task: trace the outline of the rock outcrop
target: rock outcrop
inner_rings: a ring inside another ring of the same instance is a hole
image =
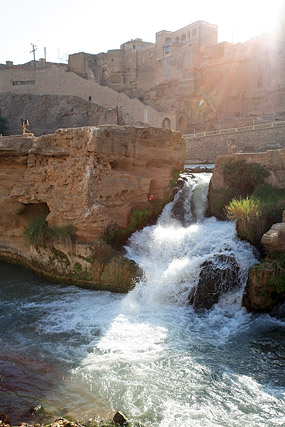
[[[217,303],[220,297],[227,292],[241,286],[239,278],[239,267],[234,257],[235,256],[220,254],[222,255],[216,255],[211,259],[202,264],[198,282],[196,286],[192,291],[189,297],[189,302],[196,310],[200,311],[206,309],[210,309],[213,305]]]
[[[274,276],[275,272],[275,268],[270,260],[265,262],[252,266],[249,270],[247,283],[243,297],[243,304],[249,311],[260,312],[270,312],[270,310],[278,304],[282,302],[283,299],[281,295],[276,292],[276,288],[271,280]]]
[[[277,150],[271,150],[263,152],[257,153],[239,153],[231,155],[226,155],[218,156],[216,160],[214,172],[211,180],[210,189],[212,191],[218,188],[224,188],[227,186],[225,180],[223,171],[225,165],[232,161],[246,160],[247,163],[257,163],[263,166],[270,171],[270,176],[266,178],[266,182],[270,184],[275,188],[284,189],[285,187],[285,149],[279,149]]]
[[[104,240],[108,231],[127,229],[132,215],[139,211],[155,214],[172,195],[171,183],[174,172],[183,168],[185,156],[185,144],[180,133],[154,128],[137,128],[126,126],[109,126],[92,127],[58,130],[55,134],[38,137],[0,137],[0,256],[4,259],[27,265],[36,271],[56,280],[65,281],[98,289],[107,289],[115,291],[126,291],[132,286],[138,270],[134,263],[113,250]],[[44,245],[28,245],[23,231],[34,222],[34,218],[47,218],[43,224],[46,234]],[[76,235],[65,238],[66,229],[71,231],[71,226]]]
[[[261,242],[266,248],[268,252],[267,257],[262,262],[251,267],[249,271],[247,284],[245,290],[243,298],[243,304],[249,311],[270,312],[277,307],[277,306],[284,303],[285,293],[285,210],[283,213],[283,222],[278,224],[274,224],[268,232],[263,235]]]
[[[285,252],[285,225],[284,210],[283,215],[283,222],[281,223],[274,224],[267,233],[264,234],[261,240],[261,243],[266,247],[268,251],[273,252]]]
[[[285,291],[285,223],[273,224],[277,215],[281,214],[285,200],[285,149],[258,153],[242,154],[236,154],[229,156],[218,156],[213,175],[211,180],[209,194],[209,213],[214,214],[218,217],[223,217],[224,207],[229,204],[233,197],[244,198],[262,183],[272,184],[266,194],[266,187],[259,187],[264,191],[265,209],[262,208],[262,193],[258,199],[257,204],[259,212],[253,209],[251,214],[245,205],[238,211],[233,216],[236,220],[236,228],[238,236],[263,250],[266,248],[268,254],[262,262],[250,268],[248,276],[248,280],[243,297],[243,304],[249,311],[264,312],[269,312],[284,301]],[[226,170],[234,170],[233,165],[235,165],[235,185],[225,178]],[[242,164],[252,165],[252,174],[244,172],[244,178],[238,179],[246,169],[242,168]],[[278,198],[275,202],[266,200],[278,193]],[[263,176],[256,166],[265,168]],[[224,168],[229,165],[229,169]]]

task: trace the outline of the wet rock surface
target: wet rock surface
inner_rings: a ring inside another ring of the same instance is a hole
[[[108,420],[90,419],[87,421],[80,421],[71,419],[62,418],[58,418],[51,422],[50,421],[45,423],[38,422],[30,423],[22,422],[13,427],[76,427],[117,427],[121,426],[130,427],[145,427],[139,422],[130,422],[121,412],[117,412],[114,416],[112,420]],[[4,414],[2,416],[0,413],[0,427],[11,427],[10,421],[9,417]],[[3,422],[1,418],[3,418]]]
[[[243,297],[242,303],[249,311],[270,313],[276,317],[284,315],[284,309],[283,305],[285,298],[285,270],[278,270],[276,261],[275,261],[267,257],[262,262],[251,267],[248,273],[248,278]]]
[[[171,216],[179,221],[185,226],[187,214],[187,208],[190,209],[191,200],[189,200],[189,195],[187,191],[187,189],[184,185],[186,178],[180,177],[177,182],[177,191],[180,190],[176,197],[175,198],[171,211]],[[191,174],[188,175],[191,176]],[[185,205],[187,204],[188,206]]]
[[[207,261],[202,264],[198,283],[189,296],[189,303],[197,310],[210,309],[213,305],[217,303],[220,297],[227,292],[235,288],[240,286],[239,275],[239,267],[234,257],[222,254],[220,255],[215,255],[212,259]]]

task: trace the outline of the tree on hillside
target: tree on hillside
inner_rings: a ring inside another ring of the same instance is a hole
[[[1,116],[0,117],[0,136],[1,134],[4,135],[6,131],[7,133],[8,127],[8,120],[5,118]]]

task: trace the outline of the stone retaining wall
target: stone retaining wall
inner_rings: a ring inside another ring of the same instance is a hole
[[[194,139],[187,136],[184,137],[186,142],[186,155],[187,163],[192,161],[199,162],[205,162],[214,163],[218,155],[225,155],[237,153],[255,153],[270,150],[285,148],[285,127],[273,128],[244,132],[235,134],[198,137]]]

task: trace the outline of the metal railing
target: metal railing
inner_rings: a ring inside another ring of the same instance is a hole
[[[191,134],[184,134],[185,139],[193,139],[199,137],[215,136],[220,135],[226,135],[253,131],[273,128],[277,128],[284,127],[285,125],[285,121],[277,121],[275,122],[259,124],[254,124],[241,127],[230,128],[211,131],[199,132]]]

